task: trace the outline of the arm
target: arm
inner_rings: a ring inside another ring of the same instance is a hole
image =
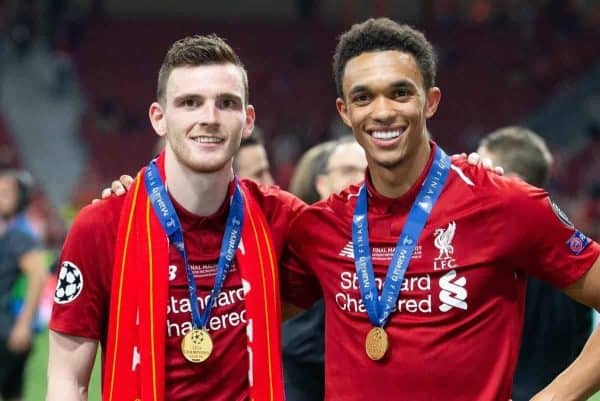
[[[558,376],[543,390],[534,397],[531,401],[571,401],[586,400],[600,389],[600,336],[599,327],[594,332],[587,342],[578,358],[564,371]],[[600,310],[600,256],[588,272],[579,280],[564,290],[566,294],[577,301]]]
[[[27,289],[23,309],[19,315],[11,332],[8,341],[8,345],[10,349],[16,352],[24,352],[30,345],[32,337],[32,327],[34,318],[47,275],[44,265],[43,252],[38,249],[33,249],[21,256],[19,264],[27,280]]]
[[[97,341],[85,338],[66,335],[50,330],[49,335],[49,355],[47,376],[48,380],[48,385],[46,401],[86,401],[88,398],[88,385],[96,354],[97,346]]]

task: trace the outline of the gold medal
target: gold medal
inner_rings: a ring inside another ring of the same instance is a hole
[[[389,345],[388,337],[386,331],[381,327],[373,327],[368,333],[366,337],[365,346],[366,353],[369,358],[375,361],[381,360],[385,355],[388,349]]]
[[[211,338],[207,331],[203,329],[198,329],[194,328],[183,337],[181,344],[181,349],[182,353],[187,360],[193,363],[201,363],[209,358],[213,350],[213,343]]]

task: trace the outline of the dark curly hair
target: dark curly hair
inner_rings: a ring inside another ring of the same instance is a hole
[[[337,93],[339,97],[343,97],[342,83],[345,66],[349,60],[366,52],[394,50],[410,54],[414,57],[423,77],[425,89],[429,89],[435,85],[436,65],[435,55],[432,46],[422,33],[405,24],[400,24],[387,18],[371,18],[359,24],[355,24],[347,31],[340,36],[334,56],[333,65],[333,70]]]

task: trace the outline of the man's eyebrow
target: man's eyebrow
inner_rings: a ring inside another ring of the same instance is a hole
[[[390,87],[395,89],[402,88],[415,88],[416,86],[413,81],[407,79],[403,79],[393,82],[390,86]]]
[[[348,94],[349,96],[354,94],[357,93],[364,92],[368,92],[368,87],[364,85],[359,85],[352,87]]]
[[[234,93],[228,92],[224,92],[226,93],[219,93],[221,94],[217,95],[217,98],[225,98],[237,100],[241,102],[242,102],[242,97],[239,95]]]
[[[185,93],[180,95],[179,95],[174,98],[174,102],[179,102],[183,100],[190,99],[201,99],[204,97],[197,94],[189,93]]]

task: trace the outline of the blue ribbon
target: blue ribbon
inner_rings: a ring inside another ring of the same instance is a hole
[[[386,324],[399,296],[404,276],[416,245],[429,215],[441,193],[450,169],[450,160],[448,156],[441,148],[437,146],[433,164],[417,197],[412,206],[402,232],[398,240],[394,254],[384,282],[382,294],[380,300],[376,285],[369,241],[367,215],[367,191],[364,184],[361,186],[353,217],[352,232],[355,266],[362,299],[370,321],[376,326],[382,327]]]
[[[221,289],[227,275],[240,241],[244,215],[243,200],[241,191],[238,184],[237,177],[235,179],[233,196],[226,222],[225,232],[222,241],[215,280],[212,290],[202,314],[200,314],[198,306],[196,284],[189,262],[184,243],[184,233],[176,212],[158,171],[155,160],[149,163],[144,176],[147,192],[155,212],[169,240],[180,254],[184,261],[186,270],[191,308],[192,324],[195,329],[201,328],[205,329],[211,314],[212,308]]]

